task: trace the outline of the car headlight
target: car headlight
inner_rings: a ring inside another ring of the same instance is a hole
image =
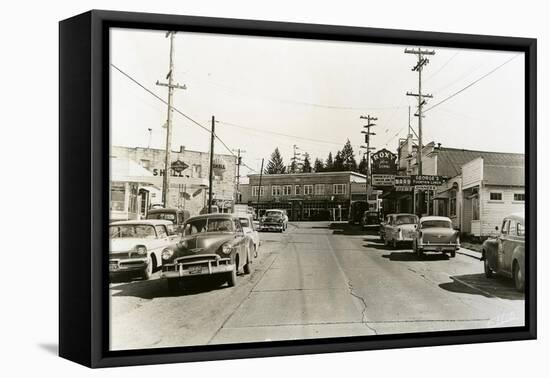
[[[228,244],[224,244],[222,247],[222,253],[227,254],[225,255],[229,255],[232,251],[233,248],[229,245]]]
[[[165,249],[164,251],[163,249],[161,256],[163,260],[170,260],[174,253],[173,251],[169,249]]]
[[[140,255],[145,255],[147,254],[147,250],[145,246],[141,245],[137,246],[136,245],[135,251]]]
[[[279,223],[283,223],[283,219],[279,219]]]

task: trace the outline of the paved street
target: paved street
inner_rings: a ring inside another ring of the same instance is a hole
[[[488,279],[484,276],[482,263],[475,258],[476,253],[462,249],[453,260],[441,255],[426,255],[420,260],[405,246],[395,250],[383,247],[374,233],[368,234],[356,226],[323,222],[291,223],[285,234],[261,233],[262,244],[251,275],[240,275],[234,288],[218,287],[204,284],[174,297],[155,273],[152,280],[111,284],[111,346],[112,350],[276,340],[465,329],[524,325],[524,296],[514,289],[512,282],[503,278]]]

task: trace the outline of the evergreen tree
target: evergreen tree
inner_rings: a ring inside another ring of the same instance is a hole
[[[316,158],[314,163],[314,167],[313,168],[315,172],[323,172],[324,170],[324,166],[322,160],[321,160],[318,158]]]
[[[357,170],[357,163],[355,159],[354,152],[350,142],[349,139],[348,139],[343,148],[341,152],[341,156],[343,169],[345,171],[351,171],[356,172]]]
[[[333,171],[334,167],[334,164],[332,154],[330,151],[326,161],[324,169],[324,171],[329,172]]]
[[[367,170],[368,166],[367,162],[366,155],[364,155],[359,164],[358,171],[358,172],[362,174],[367,175]]]
[[[338,151],[334,159],[333,167],[332,171],[336,172],[340,172],[346,170],[344,164],[344,159],[341,151]]]
[[[303,162],[302,169],[301,171],[304,173],[311,173],[312,171],[312,169],[310,161],[310,157],[308,153],[305,153]]]
[[[270,159],[264,171],[265,174],[276,174],[285,173],[286,168],[278,148],[276,148],[272,154]]]
[[[298,171],[298,163],[297,165],[296,160],[292,160],[292,161],[287,172],[288,173],[297,173]]]

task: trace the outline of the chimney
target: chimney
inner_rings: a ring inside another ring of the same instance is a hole
[[[185,146],[184,145],[180,145],[180,151],[178,152],[183,153],[185,150]]]

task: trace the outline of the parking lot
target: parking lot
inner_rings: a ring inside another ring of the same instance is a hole
[[[514,289],[513,281],[503,278],[486,279],[478,253],[462,248],[453,259],[441,254],[429,254],[418,258],[405,244],[395,249],[383,246],[376,233],[342,223],[316,222],[290,223],[285,233],[261,233],[261,246],[251,274],[238,276],[236,286],[230,288],[202,280],[180,293],[172,294],[157,272],[147,281],[118,282],[111,284],[111,349],[147,348],[310,338],[386,334],[512,326],[524,324],[524,295]]]

